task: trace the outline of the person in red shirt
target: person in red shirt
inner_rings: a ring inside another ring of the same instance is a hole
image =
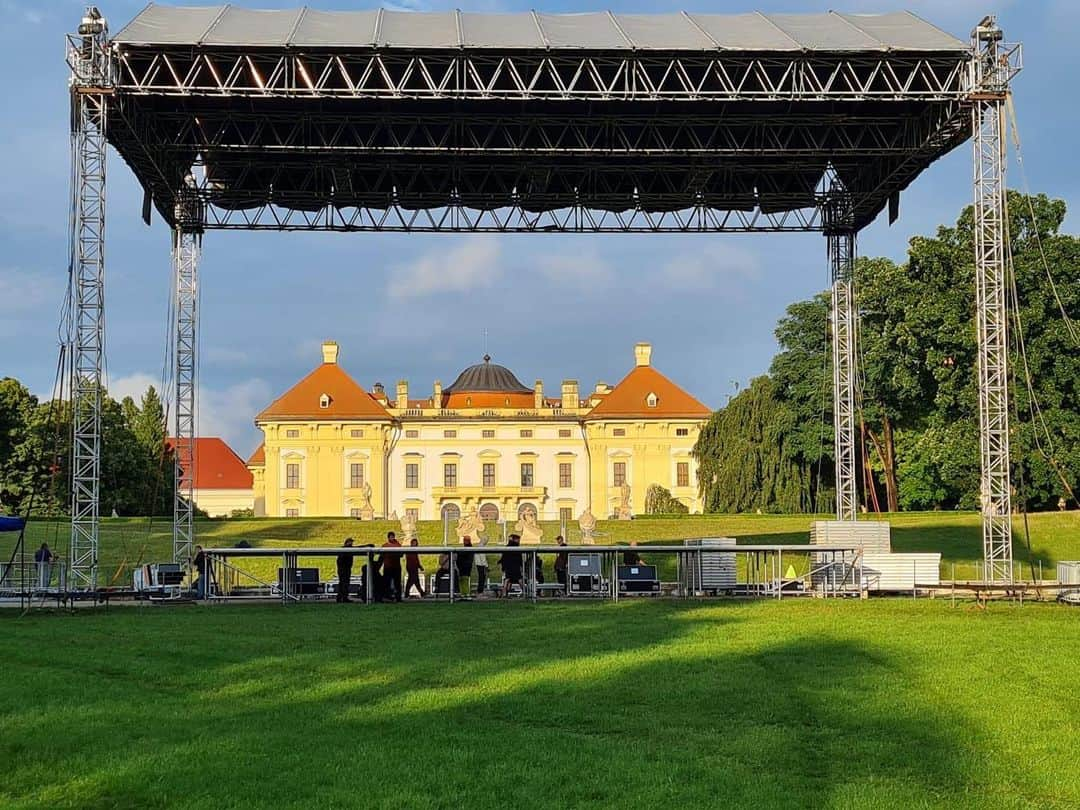
[[[383,578],[386,598],[391,599],[396,602],[402,602],[402,580],[401,555],[396,553],[384,554],[381,557]],[[394,532],[388,532],[387,541],[383,544],[383,548],[402,548]]]
[[[414,552],[409,552],[405,556],[406,580],[404,592],[404,596],[408,597],[412,588],[415,587],[419,593],[421,598],[426,597],[427,593],[422,586],[419,579],[419,572],[424,570],[418,554]],[[410,547],[415,547],[419,545],[418,540],[414,537],[410,542]]]

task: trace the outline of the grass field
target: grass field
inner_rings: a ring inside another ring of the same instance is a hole
[[[644,543],[713,536],[734,536],[744,543],[807,543],[811,516],[803,515],[710,515],[671,519],[642,517],[629,522],[600,521],[598,541],[619,543],[634,540]],[[361,542],[382,543],[387,530],[400,528],[389,522],[361,522],[344,518],[302,518],[292,519],[202,520],[196,528],[200,542],[208,546],[232,546],[244,539],[256,546],[339,546],[347,535]],[[975,578],[982,555],[980,517],[975,513],[931,512],[891,514],[893,546],[896,551],[941,551],[943,577]],[[168,520],[124,519],[103,519],[99,552],[104,580],[116,584],[130,584],[130,569],[137,561],[152,562],[171,559],[171,530]],[[1014,550],[1016,562],[1023,564],[1022,576],[1030,578],[1029,562],[1047,578],[1053,578],[1055,562],[1065,559],[1080,559],[1080,511],[1034,514],[1029,517],[1032,553],[1028,554],[1021,520],[1016,520]],[[31,549],[45,540],[61,551],[67,547],[67,523],[55,521],[33,522],[27,533]],[[441,544],[443,527],[440,522],[422,522],[418,528],[422,543]],[[274,561],[247,564],[262,577],[276,578]],[[0,562],[8,558],[16,535],[0,535]],[[561,528],[553,522],[545,526],[545,539],[553,539]],[[570,543],[577,542],[577,526],[570,526]],[[332,573],[333,561],[321,562],[327,576]]]
[[[687,604],[670,602],[359,605],[127,607],[67,614],[0,612],[0,807],[199,808],[288,807],[443,808],[536,807],[904,807],[1080,807],[1079,610],[1052,605],[993,604],[985,611],[940,601],[892,599],[863,602],[808,600]]]

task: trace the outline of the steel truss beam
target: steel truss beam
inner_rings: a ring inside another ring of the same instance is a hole
[[[175,331],[175,370],[174,483],[173,562],[186,563],[191,559],[195,540],[194,512],[195,508],[194,495],[196,469],[198,463],[196,442],[197,396],[198,296],[198,265],[201,248],[201,232],[194,227],[180,226],[173,230],[173,260]],[[181,213],[177,219],[185,219]]]
[[[834,407],[834,441],[836,492],[836,512],[838,520],[853,521],[857,519],[858,507],[856,481],[856,367],[858,326],[854,274],[854,264],[856,253],[856,236],[853,229],[827,233],[827,240],[832,282],[831,309]]]
[[[1005,105],[1011,78],[1019,69],[1019,48],[1003,45],[1002,34],[993,17],[988,17],[973,31],[973,47],[978,56],[972,63],[974,97],[971,111],[974,136],[974,234],[977,324],[981,476],[980,483],[984,555],[984,579],[990,582],[1011,582],[1013,578],[1011,519],[1011,485],[1008,405],[1008,363],[1006,302],[1008,226],[1005,201]]]
[[[102,374],[104,341],[104,309],[107,99],[112,90],[105,21],[94,11],[84,18],[79,34],[68,37],[67,60],[71,70],[72,154],[72,193],[70,283],[72,288],[70,350],[72,361],[72,489],[68,584],[74,590],[96,590],[97,584],[100,502]]]
[[[428,53],[389,53],[377,51],[309,52],[256,47],[222,48],[141,47],[124,45],[118,49],[119,83],[124,93],[189,96],[377,99],[576,100],[696,101],[755,100],[801,101],[840,100],[936,100],[964,98],[968,53],[925,54],[890,52],[854,55],[793,53],[756,56],[743,53],[709,53],[672,55],[639,53],[463,53],[458,50]]]

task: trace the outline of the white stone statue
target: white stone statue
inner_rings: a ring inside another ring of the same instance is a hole
[[[620,502],[617,511],[617,516],[619,520],[631,520],[633,517],[633,512],[631,506],[631,489],[629,483],[624,480],[620,487]]]
[[[470,507],[468,511],[462,514],[459,518],[455,530],[460,544],[465,536],[467,536],[474,540],[480,541],[484,536],[486,529],[484,521],[479,515],[475,507]]]
[[[515,526],[516,533],[520,535],[522,544],[526,545],[530,544],[535,545],[540,544],[544,533],[538,523],[536,510],[530,505],[523,509],[519,519]]]
[[[585,545],[592,545],[595,541],[595,534],[597,521],[595,517],[587,507],[578,518],[579,527],[581,535],[581,543]]]
[[[405,543],[416,537],[416,520],[407,509],[405,515],[400,520],[401,542]]]
[[[374,517],[374,511],[371,499],[373,493],[372,488],[369,482],[365,481],[362,491],[360,506],[360,516],[363,521],[372,521]]]

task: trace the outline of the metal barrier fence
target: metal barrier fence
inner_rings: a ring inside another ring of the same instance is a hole
[[[620,598],[619,560],[628,553],[675,557],[677,576],[669,593],[684,598],[699,598],[711,589],[741,596],[782,599],[786,595],[808,593],[824,597],[866,595],[861,566],[862,550],[855,546],[759,545],[717,546],[689,545],[602,545],[580,546],[537,545],[435,546],[295,548],[204,548],[206,567],[197,597],[207,601],[231,601],[274,598],[286,604],[303,600],[306,583],[299,580],[301,558],[325,559],[347,556],[364,563],[372,572],[378,559],[413,554],[429,557],[447,555],[449,582],[445,599],[451,603],[461,598],[456,592],[456,563],[458,556],[484,554],[493,562],[504,552],[519,552],[522,565],[521,596],[536,602],[542,593],[555,591],[554,586],[539,583],[537,574],[541,555],[592,555],[599,556],[601,588],[594,594],[617,602]],[[743,580],[735,579],[731,587],[706,589],[701,576],[703,559],[725,555],[743,558]],[[253,572],[243,560],[278,560],[280,567],[277,580]],[[807,559],[807,571],[792,575],[784,571],[785,554],[789,561]],[[375,600],[373,577],[361,575],[360,584],[369,605]],[[570,595],[566,588],[556,595]]]

